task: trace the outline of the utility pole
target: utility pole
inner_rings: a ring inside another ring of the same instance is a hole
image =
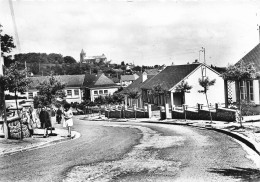
[[[204,64],[206,64],[205,55],[205,49],[206,48],[202,47],[202,51],[204,54]]]
[[[259,43],[260,41],[260,25],[257,24],[257,28],[259,35]]]

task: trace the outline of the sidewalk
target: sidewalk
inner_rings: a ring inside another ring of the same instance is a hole
[[[68,133],[67,130],[62,127],[62,124],[58,124],[56,123],[52,126],[56,129],[51,132],[58,135],[54,136],[50,136],[46,138],[43,138],[44,129],[36,129],[34,130],[34,134],[32,138],[24,138],[23,140],[19,140],[9,139],[0,138],[0,156],[3,155],[11,154],[27,150],[31,150],[37,148],[44,147],[44,146],[53,144],[59,142],[76,138],[77,138],[81,135],[78,132],[72,131],[72,137],[70,138],[67,137]],[[47,132],[50,133],[50,130]]]
[[[154,123],[167,124],[184,125],[192,127],[196,127],[203,128],[210,130],[213,130],[219,132],[224,133],[242,142],[252,149],[253,150],[260,155],[260,123],[259,119],[258,121],[250,122],[250,120],[242,123],[243,127],[244,128],[241,128],[239,123],[235,122],[214,121],[210,125],[210,121],[202,120],[192,120],[172,119],[161,120],[158,118],[138,118],[136,119],[132,118],[122,119],[112,118],[108,119],[103,116],[100,118],[97,114],[96,116],[86,117],[82,116],[82,118],[95,121],[100,121],[121,122],[137,122]]]

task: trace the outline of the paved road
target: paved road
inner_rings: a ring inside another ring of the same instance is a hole
[[[260,181],[260,172],[252,161],[247,158],[247,154],[240,145],[228,136],[211,131],[197,129],[181,126],[163,125],[132,123],[117,123],[81,121],[76,120],[74,128],[82,134],[79,139],[68,141],[40,149],[20,153],[9,156],[0,157],[0,181],[77,181],[174,181],[229,181],[242,180],[247,181],[251,180]]]

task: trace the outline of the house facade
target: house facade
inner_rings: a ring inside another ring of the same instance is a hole
[[[86,56],[86,54],[82,48],[82,50],[80,54],[80,63],[85,63],[92,64],[96,63],[103,62],[107,61],[107,59],[105,55],[104,54],[96,56]]]
[[[193,63],[195,64],[178,65],[168,66],[162,71],[147,82],[141,86],[143,102],[153,104],[159,106],[163,106],[167,103],[170,106],[178,106],[182,107],[183,104],[186,104],[190,107],[195,107],[198,103],[206,106],[207,104],[204,93],[199,93],[199,90],[204,90],[199,84],[198,80],[208,77],[211,80],[216,79],[216,83],[210,87],[207,93],[210,106],[216,103],[224,103],[225,99],[224,92],[224,81],[218,72],[217,72],[208,66],[202,63]],[[187,82],[193,88],[187,93],[182,93],[175,89],[182,81]],[[160,86],[164,92],[155,97],[152,91],[156,85],[160,85]],[[185,97],[185,103],[183,102]]]
[[[260,114],[260,44],[258,44],[241,59],[235,64],[241,64],[242,66],[246,66],[250,64],[253,64],[255,68],[256,72],[256,78],[252,79],[244,80],[239,83],[238,81],[226,80],[225,81],[225,94],[225,100],[226,106],[231,105],[238,103],[242,100],[252,103],[253,106],[249,109],[256,114]]]
[[[137,108],[143,108],[144,105],[142,97],[142,91],[141,86],[157,74],[159,72],[148,72],[146,71],[142,73],[142,75],[138,78],[131,84],[122,91],[120,92],[123,93],[125,96],[125,104],[128,106],[133,106],[133,104],[135,104]],[[138,98],[136,99],[130,98],[128,95],[129,92],[137,92],[138,94]]]
[[[55,76],[55,78],[66,85],[64,90],[66,94],[66,98],[65,98],[68,103],[77,102],[79,103],[83,101],[83,91],[81,88],[83,84],[85,76],[86,75],[61,75],[59,76]],[[32,100],[33,98],[34,97],[38,95],[38,91],[36,88],[38,85],[44,81],[48,81],[49,77],[47,76],[44,76],[40,77],[30,77],[31,81],[32,81],[30,85],[29,86],[28,90],[25,94],[28,100]]]
[[[96,100],[94,99],[100,96],[112,95],[114,92],[118,90],[119,86],[117,85],[110,79],[103,74],[97,75],[90,74],[86,74],[82,88],[83,88],[85,93],[85,97],[91,101],[92,101]]]
[[[137,79],[140,77],[136,74],[132,74],[134,75],[121,75],[120,83],[122,87],[126,87],[130,85],[132,83]]]

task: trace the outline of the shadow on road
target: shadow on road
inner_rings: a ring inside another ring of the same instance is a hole
[[[256,169],[246,168],[236,167],[232,169],[222,169],[212,168],[208,171],[210,172],[219,174],[225,176],[232,177],[236,179],[241,179],[239,180],[244,181],[259,182],[260,180],[260,170]]]

